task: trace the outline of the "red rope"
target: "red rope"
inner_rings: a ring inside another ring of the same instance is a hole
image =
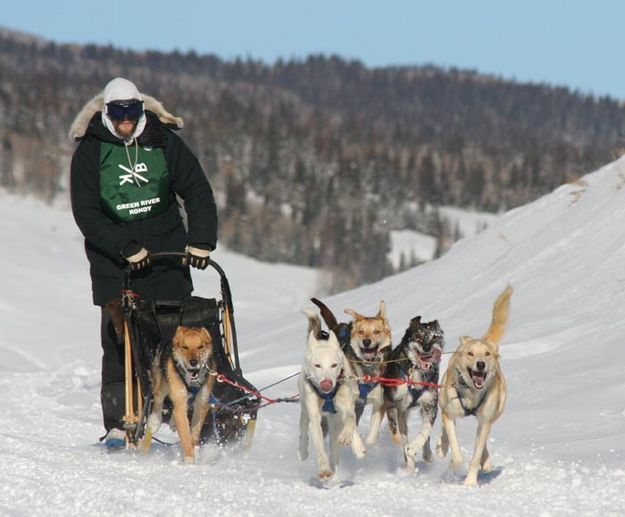
[[[275,403],[279,400],[269,398],[254,390],[235,382],[228,379],[222,374],[218,374],[216,377],[217,382],[224,382],[254,395],[258,398],[262,399],[270,403]]]
[[[440,388],[443,386],[438,384],[430,382],[424,382],[414,381],[410,379],[389,378],[383,377],[365,375],[362,379],[366,382],[378,382],[383,385],[388,386],[397,387],[403,384],[416,385],[424,386],[427,387]]]

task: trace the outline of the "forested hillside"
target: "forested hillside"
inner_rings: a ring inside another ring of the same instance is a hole
[[[218,194],[220,210],[220,240],[232,249],[261,259],[324,267],[331,273],[331,289],[338,290],[376,280],[393,271],[387,259],[390,230],[412,228],[438,237],[440,254],[460,235],[437,213],[436,206],[449,205],[496,211],[523,204],[611,160],[619,154],[625,129],[625,108],[613,99],[580,95],[563,88],[515,83],[469,71],[428,67],[367,68],[360,63],[331,56],[317,56],[269,65],[249,60],[224,61],[214,56],[191,53],[131,52],[110,47],[62,45],[0,29],[0,185],[19,192],[33,192],[48,199],[65,194],[73,144],[66,137],[71,122],[84,103],[101,90],[111,77],[124,76],[134,81],[141,90],[160,99],[168,109],[186,121],[181,134],[197,154]]]

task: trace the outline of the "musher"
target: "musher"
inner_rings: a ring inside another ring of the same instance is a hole
[[[217,213],[212,189],[198,160],[179,136],[172,130],[182,128],[182,120],[168,113],[158,101],[140,93],[135,84],[124,78],[115,78],[106,85],[103,93],[88,102],[76,118],[70,131],[70,137],[79,143],[73,155],[71,166],[71,201],[74,218],[84,237],[86,254],[89,261],[94,304],[101,307],[102,382],[101,399],[106,446],[113,447],[124,446],[123,416],[125,411],[124,358],[123,335],[120,322],[120,301],[125,267],[129,264],[134,273],[135,288],[142,298],[150,300],[180,300],[194,290],[188,265],[201,269],[208,267],[210,252],[215,249],[217,238]],[[185,252],[187,266],[151,263],[150,254],[161,251]],[[187,221],[186,229],[178,206],[176,194],[183,200]]]

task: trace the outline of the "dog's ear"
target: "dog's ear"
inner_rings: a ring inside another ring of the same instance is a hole
[[[366,317],[362,315],[351,309],[346,309],[343,311],[347,314],[352,316],[356,321],[366,319]]]
[[[499,359],[499,348],[498,344],[490,340],[486,339],[484,340],[483,340],[485,344],[491,348],[498,359]]]
[[[420,325],[421,321],[421,317],[420,315],[415,317],[410,320],[410,327],[417,327]]]
[[[472,341],[472,338],[469,336],[460,336],[460,342],[461,346],[465,346],[466,345]]]
[[[178,345],[183,341],[186,328],[182,326],[178,326],[176,329],[175,333],[172,340],[174,344],[174,345]]]
[[[202,327],[200,333],[202,340],[205,344],[212,344],[212,337],[208,331],[205,327]]]
[[[308,337],[307,346],[310,350],[318,345],[318,341],[313,330],[312,329],[309,333]]]
[[[379,305],[379,309],[377,314],[376,317],[377,319],[381,319],[385,321],[387,320],[386,316],[385,303],[382,299]]]
[[[340,350],[340,344],[336,335],[332,330],[331,332],[329,332],[328,342],[333,346]]]

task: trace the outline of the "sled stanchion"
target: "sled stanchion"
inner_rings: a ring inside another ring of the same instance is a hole
[[[233,349],[232,343],[231,326],[229,314],[227,307],[224,311],[223,321],[225,346],[224,348],[227,356],[231,364],[235,362],[232,359],[232,347]]]
[[[147,428],[141,441],[140,451],[142,455],[148,454],[151,446],[152,434],[151,428]]]
[[[234,319],[234,310],[230,286],[224,271],[215,261],[209,258],[209,264],[220,276],[221,293],[224,306],[224,335],[228,349],[227,351],[231,364],[239,376],[241,373],[240,361],[238,351],[238,344]]]
[[[252,415],[249,419],[246,426],[246,437],[245,450],[250,450],[251,448],[256,427],[256,415]]]
[[[125,414],[123,419],[126,429],[126,447],[131,446],[134,441],[131,437],[131,432],[137,421],[137,417],[135,413],[134,404],[134,393],[132,365],[132,352],[128,324],[124,318],[124,360],[125,382]]]

